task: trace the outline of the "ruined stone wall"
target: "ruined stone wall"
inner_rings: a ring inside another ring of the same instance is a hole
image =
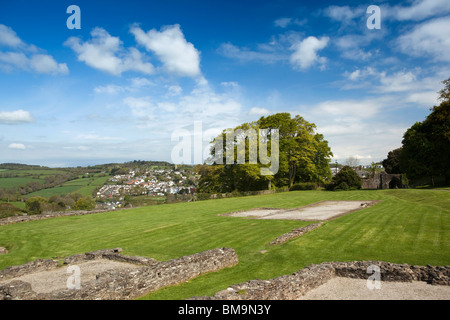
[[[324,222],[319,222],[319,223],[307,225],[307,226],[294,229],[291,232],[283,234],[274,240],[270,242],[271,245],[275,245],[282,244],[290,240],[301,236],[308,232],[316,229],[321,226]]]
[[[400,174],[388,174],[384,172],[381,173],[376,175],[372,178],[364,179],[362,179],[362,189],[389,189],[390,187],[390,183],[394,178],[399,180],[400,182],[402,179],[402,175]]]
[[[59,263],[57,260],[45,259],[38,259],[32,262],[28,262],[22,265],[17,266],[13,266],[0,270],[0,281],[22,276],[23,275],[36,272],[48,271],[57,268]]]
[[[205,273],[217,271],[223,268],[234,266],[239,262],[236,252],[231,248],[221,248],[206,251],[163,262],[159,262],[151,258],[123,256],[118,253],[119,249],[102,250],[69,257],[65,259],[65,263],[76,263],[96,259],[110,259],[124,261],[143,265],[142,268],[132,271],[117,271],[111,270],[98,274],[96,279],[82,284],[81,289],[72,289],[56,290],[49,293],[37,293],[33,291],[29,283],[18,280],[14,280],[8,284],[0,286],[0,300],[18,300],[22,299],[33,300],[87,300],[100,299],[115,300],[132,299],[166,286],[182,283]],[[35,266],[35,269],[21,266],[7,268],[3,273],[9,275],[29,273],[44,268]],[[18,268],[24,268],[22,272],[13,272]],[[51,263],[49,269],[56,266]]]
[[[404,264],[396,264],[379,261],[358,261],[354,262],[326,262],[319,265],[313,264],[290,275],[283,276],[268,280],[252,280],[244,283],[233,285],[225,290],[217,292],[213,297],[192,297],[191,300],[293,300],[297,299],[309,291],[327,282],[335,277],[344,277],[366,279],[371,275],[366,272],[369,266],[374,265],[380,267],[380,281],[397,281],[401,282],[422,281],[437,285],[450,285],[450,266],[441,267],[437,266],[415,266]]]
[[[10,224],[32,221],[37,220],[41,220],[58,217],[71,216],[75,216],[91,214],[107,212],[111,212],[111,210],[94,210],[90,211],[66,211],[46,213],[39,214],[33,215],[24,215],[12,216],[0,219],[0,226]],[[124,208],[120,208],[113,211],[123,210],[127,210]]]

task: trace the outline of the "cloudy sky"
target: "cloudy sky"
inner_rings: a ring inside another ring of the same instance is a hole
[[[450,77],[450,0],[373,1],[265,1],[261,0],[227,1],[32,1],[0,1],[0,161],[55,166],[73,166],[135,160],[164,160],[170,162],[180,133],[191,134],[192,141],[202,139],[206,145],[211,133],[278,112],[297,114],[314,123],[329,142],[336,160],[343,161],[350,156],[357,157],[362,164],[383,160],[389,151],[400,146],[405,130],[428,115],[444,80]],[[66,10],[73,3],[80,7],[80,20],[72,19],[74,12]],[[380,20],[372,20],[374,11],[366,11],[371,4],[380,7]],[[199,144],[192,142],[192,154],[199,153]],[[380,21],[380,29],[372,28]]]

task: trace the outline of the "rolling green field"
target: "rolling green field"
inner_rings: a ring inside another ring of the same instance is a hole
[[[65,183],[61,186],[57,186],[52,188],[44,189],[34,192],[27,194],[27,197],[40,196],[48,198],[54,195],[65,195],[71,193],[80,193],[84,197],[91,196],[94,189],[103,185],[107,181],[109,177],[105,176],[106,177],[95,177],[92,181],[88,178],[81,178],[69,181]]]
[[[43,179],[35,179],[31,177],[14,177],[10,178],[0,178],[0,188],[2,188],[9,189],[14,187],[25,186],[27,183],[36,181],[41,183],[45,183]]]
[[[193,296],[210,295],[231,285],[253,279],[267,279],[294,272],[310,264],[328,261],[379,260],[397,263],[443,265],[450,265],[450,194],[445,190],[406,190],[366,190],[342,192],[308,191],[288,192],[268,195],[160,205],[91,215],[67,217],[0,226],[0,245],[9,249],[9,254],[0,256],[0,269],[40,258],[58,258],[99,249],[119,247],[124,249],[124,254],[146,256],[161,260],[168,260],[210,249],[222,247],[233,247],[240,258],[237,266],[201,276],[186,283],[162,289],[148,295],[141,299],[183,299]],[[322,200],[383,200],[374,206],[348,214],[327,222],[319,228],[303,236],[281,245],[274,246],[267,244],[285,232],[314,222],[278,220],[260,220],[219,216],[219,214],[259,207],[294,208]]]

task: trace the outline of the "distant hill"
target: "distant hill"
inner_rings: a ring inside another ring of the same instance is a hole
[[[8,169],[12,170],[23,169],[49,169],[49,167],[37,165],[31,165],[15,163],[3,163],[1,164],[0,165],[0,169]]]

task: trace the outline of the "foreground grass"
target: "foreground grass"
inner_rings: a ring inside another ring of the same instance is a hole
[[[210,295],[233,284],[253,279],[267,279],[296,271],[310,264],[328,261],[381,260],[397,263],[444,265],[450,264],[450,198],[448,192],[435,190],[394,190],[372,191],[345,192],[302,191],[250,197],[225,199],[153,206],[108,213],[95,214],[84,216],[58,218],[4,226],[0,226],[0,245],[8,248],[10,254],[0,256],[0,269],[39,258],[56,258],[104,248],[123,247],[124,254],[148,256],[161,260],[167,260],[218,247],[233,247],[240,258],[237,266],[202,276],[180,285],[162,289],[148,295],[142,299],[181,299],[196,295]],[[269,246],[269,242],[283,233],[312,222],[249,219],[218,216],[218,214],[258,207],[292,208],[323,200],[382,200],[379,204],[327,222],[320,228],[301,237],[279,246]]]

